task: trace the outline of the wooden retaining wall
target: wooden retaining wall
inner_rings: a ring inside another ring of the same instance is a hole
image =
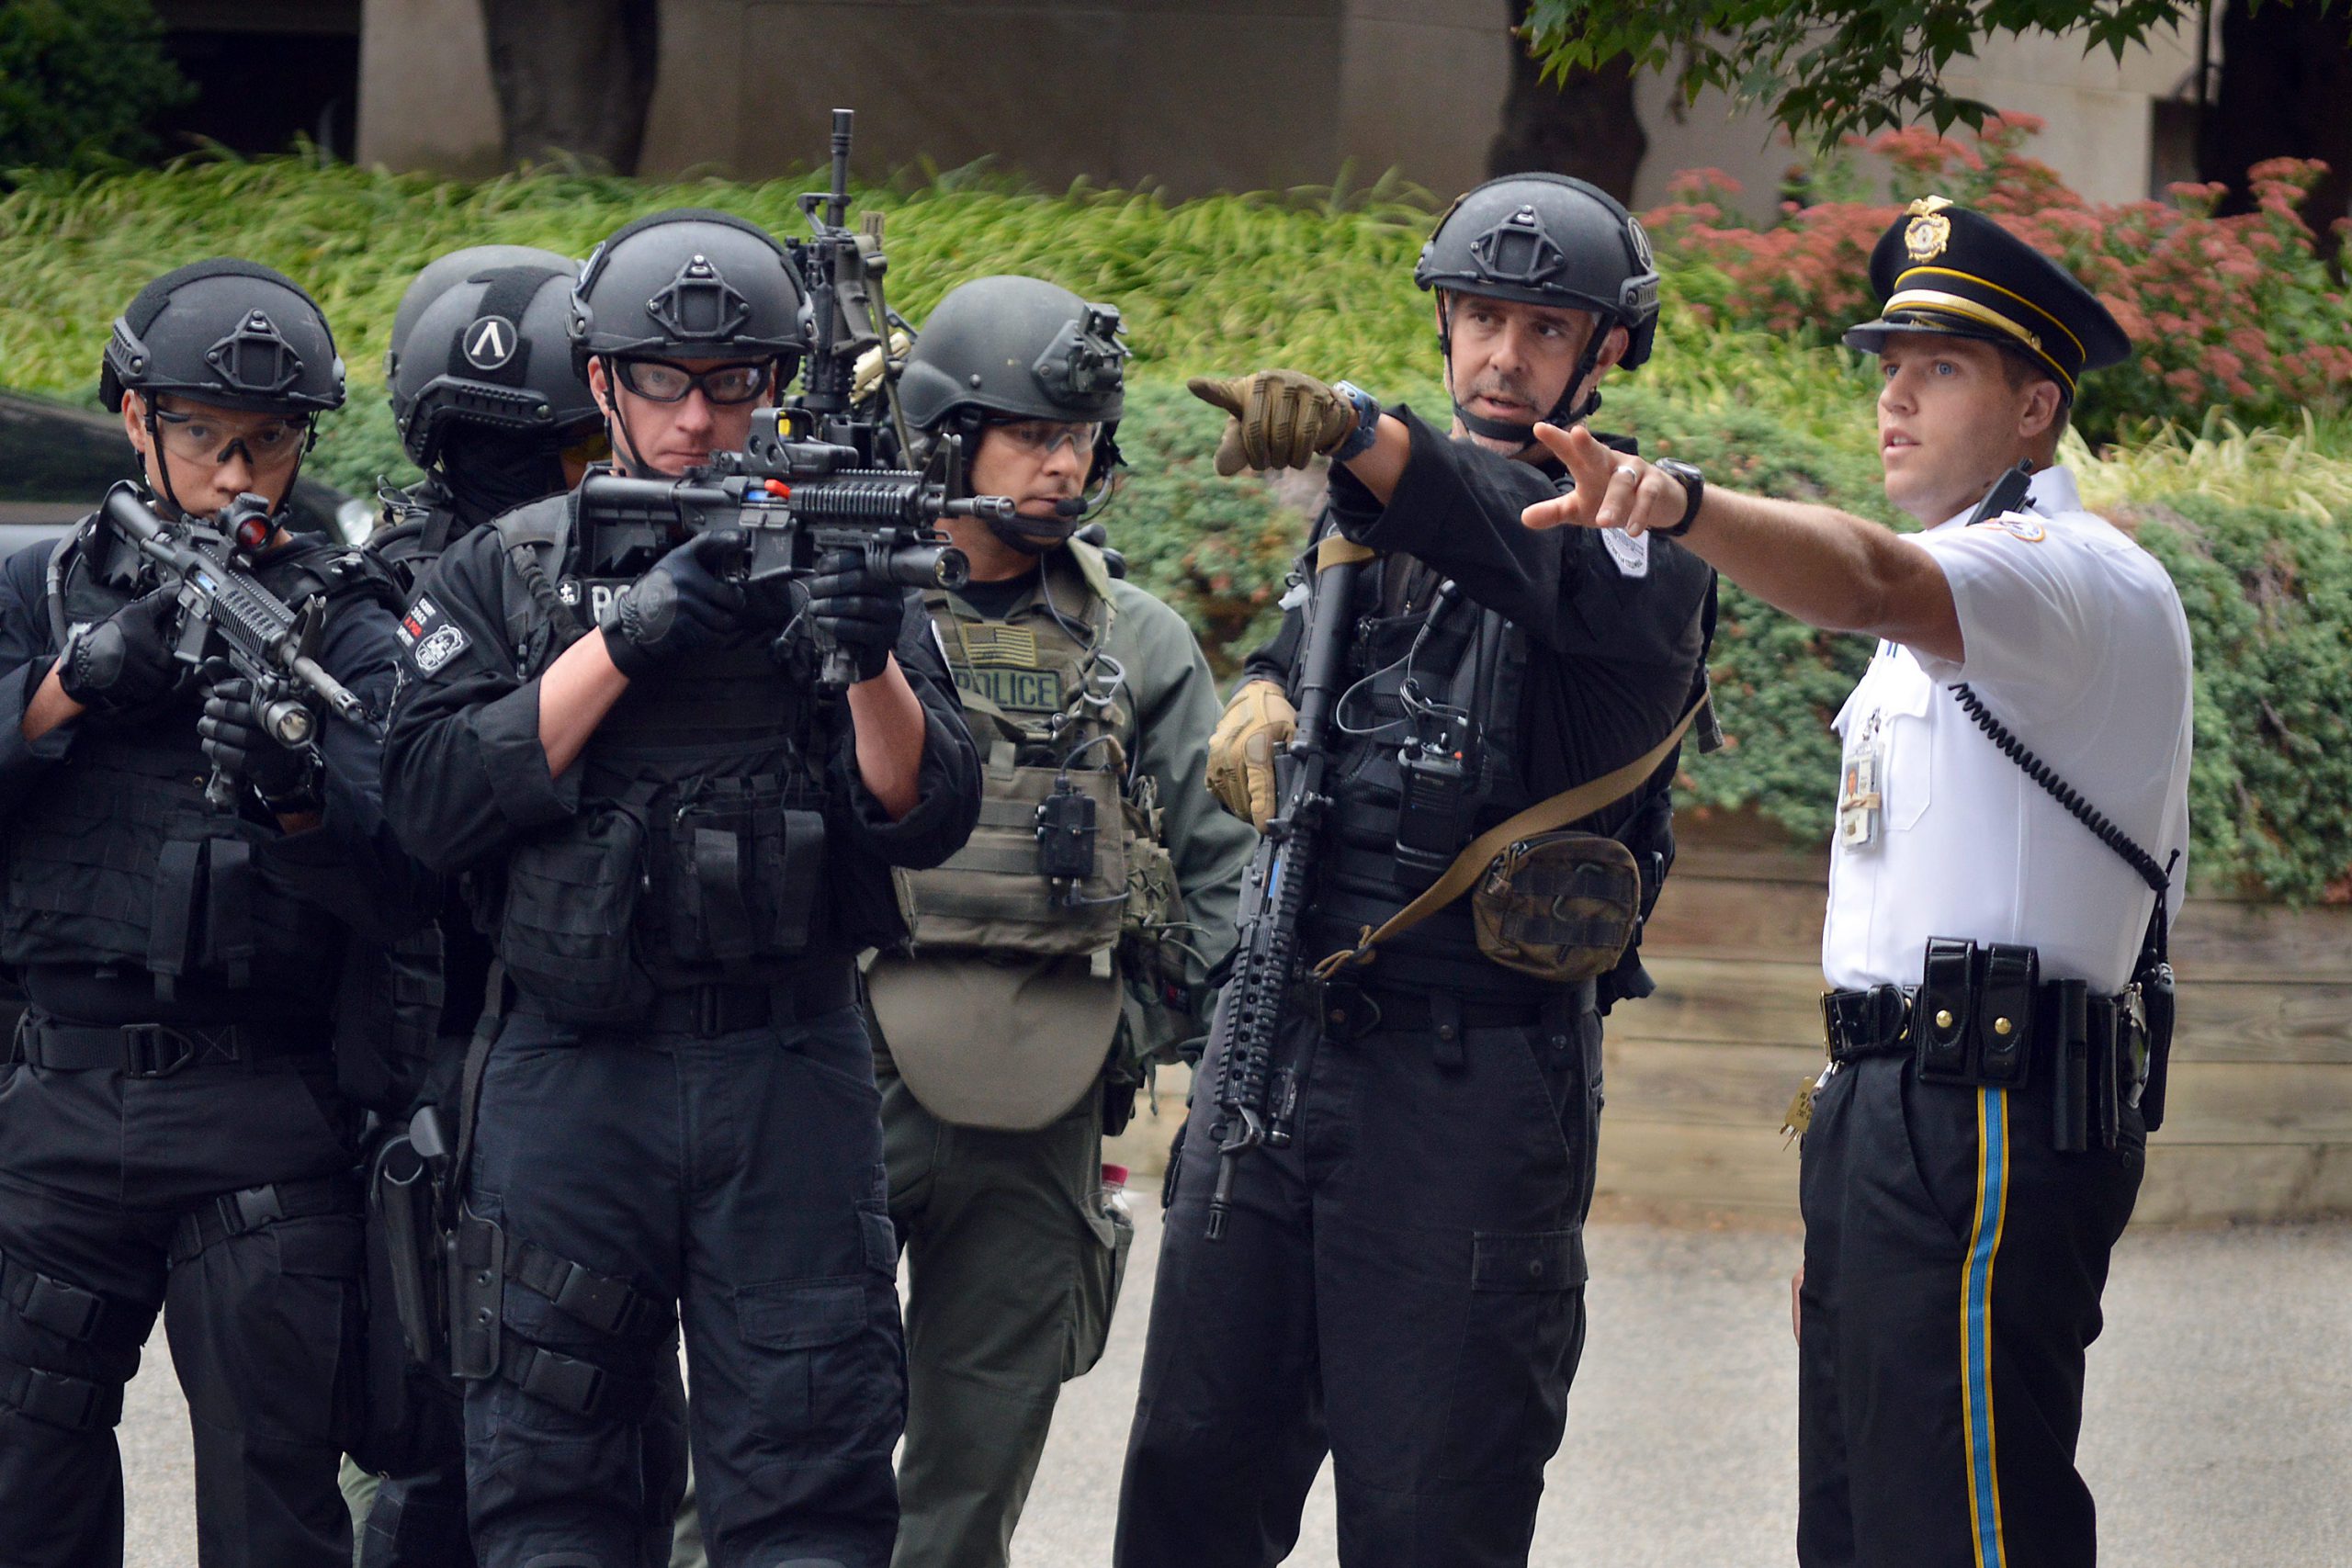
[[[1608,1030],[1600,1193],[1633,1205],[1794,1214],[1798,1156],[1778,1129],[1793,1089],[1821,1066],[1819,942],[1827,857],[1761,846],[1758,834],[1684,827],[1681,856],[1645,941],[1645,957],[1661,987],[1656,997],[1618,1009]],[[2190,899],[2175,925],[2171,952],[2180,984],[2167,1122],[2155,1137],[2135,1219],[2148,1223],[2352,1215],[2352,910]]]
[[[1607,1106],[1602,1124],[1600,1188],[1602,1212],[1793,1219],[1797,1206],[1798,1152],[1778,1130],[1792,1091],[1821,1067],[1819,945],[1827,857],[1770,847],[1769,835],[1750,828],[1685,821],[1679,862],[1644,947],[1659,993],[1617,1009],[1606,1031]],[[2177,920],[2171,950],[2181,985],[2167,1124],[2154,1138],[2135,1220],[2143,1224],[2352,1216],[2352,908],[2302,909],[2198,897]],[[1138,1180],[1157,1177],[1182,1113],[1187,1075],[1162,1069],[1157,1118],[1139,1107],[1135,1125],[1105,1156],[1135,1166]]]

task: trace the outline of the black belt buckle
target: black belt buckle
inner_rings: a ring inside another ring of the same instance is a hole
[[[55,1279],[26,1269],[33,1280],[18,1313],[27,1320],[74,1342],[85,1342],[95,1337],[106,1304],[102,1297]]]
[[[120,1031],[125,1048],[125,1077],[139,1079],[158,1079],[174,1076],[195,1061],[204,1047],[188,1032],[163,1024],[124,1025]]]

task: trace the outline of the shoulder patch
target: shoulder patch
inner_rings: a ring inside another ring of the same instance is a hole
[[[442,625],[425,636],[413,647],[413,657],[419,672],[432,674],[469,646],[469,638],[461,628],[454,625]]]
[[[2026,543],[2041,543],[2048,537],[2047,528],[2041,519],[2028,513],[2007,513],[1983,523],[1969,525],[1973,527],[2003,532]]]
[[[1638,578],[1648,576],[1650,538],[1646,533],[1637,536],[1630,536],[1621,528],[1601,529],[1602,541],[1622,576]]]

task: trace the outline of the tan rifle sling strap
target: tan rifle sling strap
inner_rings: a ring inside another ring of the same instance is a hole
[[[1353,948],[1336,952],[1317,964],[1314,973],[1327,980],[1349,964],[1366,961],[1379,943],[1413,927],[1470,891],[1490,863],[1514,842],[1561,829],[1618,802],[1642,786],[1682,739],[1710,698],[1703,691],[1666,737],[1645,754],[1612,772],[1531,806],[1475,839],[1453,861],[1437,881],[1375,930],[1367,927]]]

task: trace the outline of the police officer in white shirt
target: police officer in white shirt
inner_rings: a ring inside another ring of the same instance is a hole
[[[1646,463],[1574,431],[1538,430],[1577,480],[1573,492],[1527,509],[1526,524],[1664,531],[1750,592],[1815,626],[1883,639],[1837,723],[1844,749],[1824,942],[1829,1066],[1791,1113],[1803,1131],[1799,1561],[1808,1568],[2089,1568],[2097,1556],[2093,1502],[2075,1466],[2086,1346],[2097,1337],[2109,1251],[2129,1218],[2160,1109],[2171,999],[2165,931],[2184,884],[2192,652],[2178,594],[2157,561],[2081,504],[2073,478],[2052,460],[2080,374],[2123,359],[2129,341],[2088,289],[1987,218],[1930,197],[1914,204],[1875,247],[1871,274],[1885,309],[1844,341],[1881,358],[1878,430],[1887,496],[1928,530],[1909,536],[1826,507],[1725,493],[1686,465]]]

